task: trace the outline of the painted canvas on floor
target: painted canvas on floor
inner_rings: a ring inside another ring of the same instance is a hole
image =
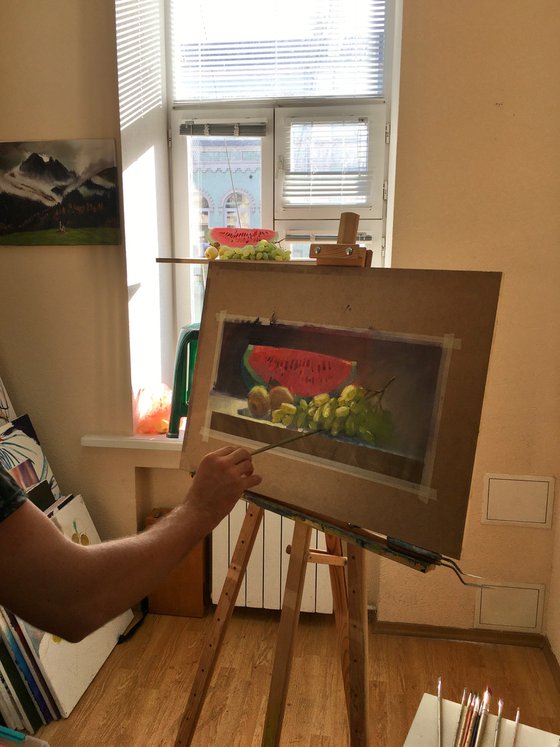
[[[24,415],[11,421],[0,425],[0,463],[25,490],[45,480],[48,484],[55,498],[60,497],[60,490],[47,458],[43,451],[32,423],[28,415]]]
[[[21,620],[18,621],[34,658],[40,669],[51,694],[62,716],[67,717],[75,706],[117,643],[119,636],[127,628],[133,617],[133,613],[129,610],[77,643],[70,643],[57,636],[44,632]],[[74,542],[84,545],[100,543],[100,539],[81,495],[70,497],[50,518],[60,531]]]
[[[15,418],[15,412],[4,384],[0,377],[0,425],[1,425]]]
[[[118,200],[118,188],[115,143],[113,139],[85,139],[79,140],[16,142],[0,142],[0,245],[77,245],[120,244],[120,235]]]
[[[258,491],[273,500],[320,516],[356,525],[459,558],[500,284],[500,274],[444,271],[372,270],[294,266],[238,266],[210,264],[182,461],[183,467],[193,470],[205,452],[225,444],[243,445],[251,450],[266,444],[277,443],[298,432],[311,434],[255,457],[255,468],[265,477]]]

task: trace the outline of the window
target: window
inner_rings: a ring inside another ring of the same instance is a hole
[[[175,104],[224,101],[288,100],[332,97],[383,97],[385,92],[386,0],[288,0],[272,5],[261,0],[241,0],[234,7],[225,0],[215,0],[211,3],[171,0],[170,27],[172,66],[171,76],[172,96]]]
[[[389,0],[287,0],[276,8],[254,0],[244,0],[233,14],[223,0],[210,4],[171,0],[169,14],[171,115],[173,182],[176,215],[189,214],[188,226],[181,218],[175,225],[175,254],[181,257],[201,257],[209,239],[201,241],[203,220],[196,199],[196,186],[211,196],[215,206],[203,227],[226,226],[273,228],[295,259],[308,256],[310,243],[315,240],[336,241],[341,211],[360,213],[360,241],[374,251],[374,264],[383,266],[388,164],[390,44]],[[193,322],[201,309],[191,308]]]
[[[239,192],[231,192],[226,199],[224,209],[224,217],[223,226],[228,227],[232,227],[249,228],[255,224],[251,221],[251,201],[249,197]]]
[[[234,10],[222,0],[206,3],[199,0],[117,0],[115,6],[123,171],[124,220],[129,286],[133,385],[136,390],[150,368],[154,379],[171,383],[178,328],[199,319],[204,290],[205,266],[200,264],[160,265],[154,274],[154,257],[200,258],[207,246],[209,228],[228,225],[273,228],[294,258],[307,257],[311,241],[336,241],[341,211],[360,213],[358,240],[374,251],[374,265],[384,265],[384,239],[391,216],[386,197],[391,201],[392,144],[388,144],[389,123],[397,116],[390,102],[400,20],[400,0],[288,0],[272,6],[257,0],[240,0]]]
[[[273,227],[272,193],[273,171],[273,109],[255,106],[249,109],[228,106],[224,109],[191,107],[174,109],[171,119],[175,256],[201,258],[209,242],[208,229],[215,227]],[[203,302],[205,275],[204,267],[194,265],[187,271],[177,271],[177,297],[176,310],[178,327],[199,320]],[[205,195],[209,203],[208,213],[202,215],[199,198],[200,192]]]
[[[279,220],[287,218],[333,218],[345,210],[359,213],[362,218],[383,219],[383,183],[385,176],[385,138],[386,106],[382,103],[367,105],[358,103],[341,106],[326,106],[311,108],[282,108],[277,112],[275,129],[277,172],[275,195],[275,217]]]

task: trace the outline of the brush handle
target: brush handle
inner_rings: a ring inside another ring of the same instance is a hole
[[[258,448],[251,452],[251,457],[277,447],[279,447],[289,443],[314,434],[320,431],[308,431],[285,439],[273,444],[269,444],[263,447]]]

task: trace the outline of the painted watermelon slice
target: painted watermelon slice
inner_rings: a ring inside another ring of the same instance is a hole
[[[274,383],[287,387],[294,396],[307,397],[320,393],[337,391],[353,380],[356,374],[356,363],[329,355],[304,350],[255,345],[248,345],[243,357],[243,365],[255,383],[267,385]]]

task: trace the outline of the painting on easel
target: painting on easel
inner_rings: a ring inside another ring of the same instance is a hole
[[[370,330],[332,329],[257,320],[245,321],[224,318],[217,369],[209,396],[210,431],[268,443],[279,437],[279,431],[313,431],[317,438],[285,447],[299,452],[303,461],[324,460],[331,468],[383,484],[393,482],[418,494],[429,495],[429,480],[439,415],[440,391],[445,385],[445,372],[449,349],[449,340],[411,339],[381,334]]]
[[[357,269],[296,266],[229,266],[210,265],[182,462],[182,466],[192,470],[205,452],[225,444],[239,444],[251,449],[277,442],[298,431],[314,434],[259,455],[256,467],[264,479],[258,491],[281,503],[459,557],[499,287],[500,275],[489,273]]]

